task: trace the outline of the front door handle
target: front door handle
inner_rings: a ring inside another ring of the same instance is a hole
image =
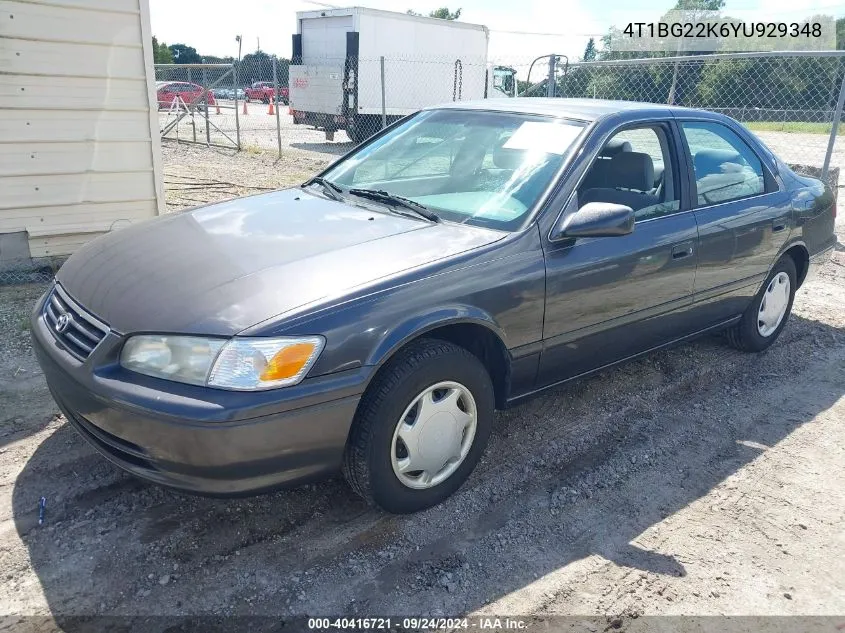
[[[782,220],[775,220],[773,223],[773,227],[772,229],[773,233],[781,232],[787,228],[787,224],[786,220],[780,219]]]
[[[672,249],[672,259],[677,260],[683,259],[692,255],[693,253],[693,245],[690,241],[690,243],[679,244],[674,246]]]

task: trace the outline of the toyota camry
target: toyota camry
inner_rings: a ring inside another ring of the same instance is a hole
[[[53,396],[69,422],[106,458],[139,477],[186,491],[225,496],[260,492],[342,472],[353,490],[372,504],[395,513],[413,512],[440,502],[458,489],[479,462],[491,431],[494,412],[556,385],[660,348],[708,333],[725,332],[727,343],[745,352],[760,352],[774,343],[787,323],[795,293],[834,247],[835,195],[822,181],[797,174],[742,125],[720,114],[663,105],[590,100],[516,99],[451,103],[419,111],[388,127],[298,187],[217,203],[129,226],[91,241],[67,260],[31,315],[34,346]]]

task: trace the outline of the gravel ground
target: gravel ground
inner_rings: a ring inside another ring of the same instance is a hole
[[[366,507],[339,479],[245,500],[214,500],[187,496],[134,480],[94,453],[57,412],[31,351],[25,318],[44,286],[0,287],[0,540],[0,614],[53,616],[58,622],[39,621],[37,631],[86,630],[77,616],[348,614],[489,614],[602,616],[608,623],[579,630],[631,630],[648,615],[845,615],[845,309],[845,224],[839,223],[837,252],[821,273],[798,292],[790,321],[775,347],[758,356],[735,352],[716,336],[664,351],[547,393],[497,416],[487,455],[466,485],[443,505],[413,516],[388,516]],[[277,161],[262,154],[221,155],[212,149],[165,146],[165,169],[169,179],[205,183],[187,192],[169,184],[168,201],[172,208],[298,182],[332,157],[328,153],[302,150],[295,161]],[[149,619],[139,630],[170,630],[171,621]],[[47,499],[46,523],[38,526],[39,497]],[[0,630],[16,630],[29,621],[5,620]],[[672,630],[699,630],[682,620]],[[227,190],[210,182],[236,183]]]
[[[306,150],[288,149],[281,160],[270,152],[237,152],[232,150],[174,143],[170,140],[162,143],[165,198],[168,210],[173,211],[206,203],[246,195],[259,193],[266,190],[298,185],[316,173],[337,157],[335,153]],[[336,144],[335,152],[340,153],[351,148],[351,144]]]

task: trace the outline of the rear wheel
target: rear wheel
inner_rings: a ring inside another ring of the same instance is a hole
[[[371,135],[365,130],[365,126],[359,124],[347,129],[347,133],[352,141],[357,144],[361,143],[365,140]]]
[[[480,459],[490,434],[494,404],[493,389],[488,372],[482,363],[468,351],[450,343],[433,339],[421,339],[402,351],[385,366],[364,394],[355,417],[344,457],[343,472],[351,487],[369,503],[393,513],[416,512],[441,502],[455,492],[465,481]]]
[[[794,260],[787,255],[780,259],[772,269],[765,282],[744,313],[740,321],[726,332],[728,340],[732,346],[742,351],[757,352],[765,350],[777,339],[788,320],[797,286],[797,275]]]
[[[376,115],[357,115],[351,123],[351,127],[346,130],[351,140],[357,144],[361,143],[381,130],[381,117]]]

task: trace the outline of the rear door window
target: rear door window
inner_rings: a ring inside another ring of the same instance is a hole
[[[727,127],[719,123],[687,121],[680,123],[692,157],[698,208],[746,198],[765,193],[765,180],[762,164],[758,156],[737,134]]]

